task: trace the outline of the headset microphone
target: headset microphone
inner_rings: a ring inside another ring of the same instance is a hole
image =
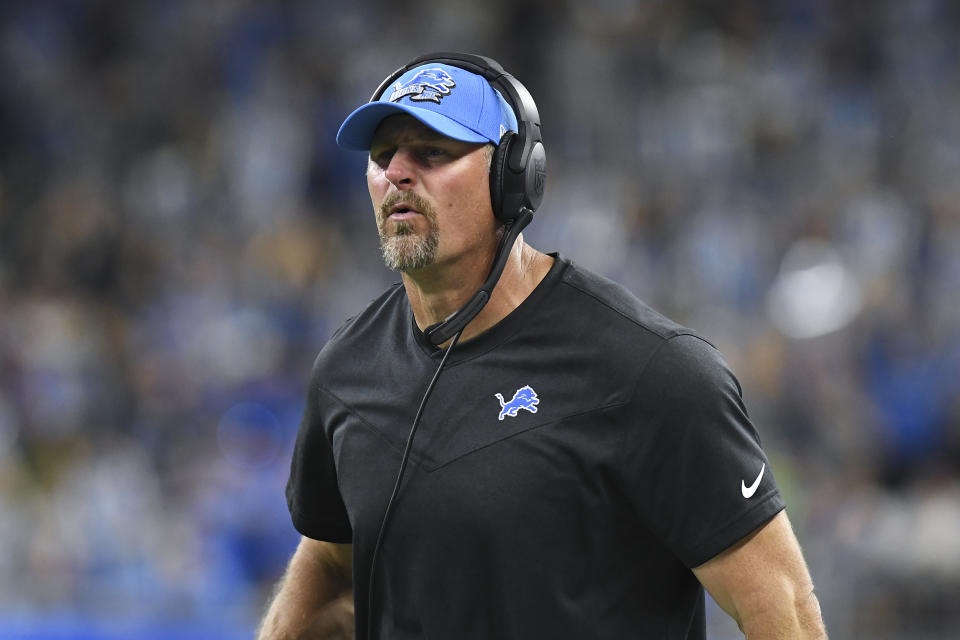
[[[480,288],[464,306],[441,322],[427,327],[424,332],[429,341],[434,345],[442,344],[461,331],[476,317],[488,301],[504,269],[511,250],[517,238],[522,231],[532,220],[533,212],[524,206],[516,218],[506,223],[490,272],[486,280]]]

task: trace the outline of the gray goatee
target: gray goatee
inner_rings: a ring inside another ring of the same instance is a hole
[[[427,201],[413,192],[393,192],[387,196],[381,205],[377,221],[382,256],[385,264],[389,269],[402,272],[421,269],[434,263],[439,242],[439,233],[437,228],[435,212]],[[404,222],[396,223],[389,222],[390,209],[398,202],[404,202],[424,216],[428,224],[428,229],[425,235],[418,234],[412,225]]]

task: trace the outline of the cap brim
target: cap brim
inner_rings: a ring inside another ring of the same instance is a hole
[[[336,141],[341,148],[368,151],[375,132],[382,120],[388,116],[400,114],[409,114],[427,126],[448,137],[462,141],[479,143],[488,142],[497,142],[443,115],[430,110],[385,102],[373,102],[361,106],[348,116],[341,126],[337,134]]]

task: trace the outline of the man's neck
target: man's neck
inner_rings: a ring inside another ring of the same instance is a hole
[[[463,306],[483,284],[492,262],[492,256],[488,256],[482,265],[474,265],[459,269],[427,270],[415,274],[407,273],[402,274],[404,286],[418,326],[422,330],[444,320]],[[479,313],[464,329],[461,340],[468,340],[488,329],[504,318],[525,300],[546,275],[553,263],[553,258],[526,244],[520,235],[513,247],[503,272],[488,302]]]

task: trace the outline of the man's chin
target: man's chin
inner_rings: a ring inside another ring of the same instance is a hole
[[[395,271],[406,272],[416,271],[432,265],[435,259],[435,246],[426,239],[411,235],[394,235],[382,242],[381,248],[384,261],[388,268]]]

